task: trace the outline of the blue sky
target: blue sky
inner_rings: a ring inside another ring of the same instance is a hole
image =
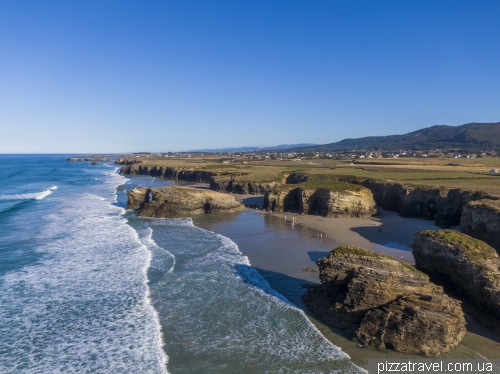
[[[0,153],[41,153],[167,151],[252,145],[267,146],[288,143],[331,143],[345,138],[403,133],[438,124],[459,125],[471,122],[500,122],[500,1],[240,1],[236,0],[220,1],[20,1],[0,1]]]

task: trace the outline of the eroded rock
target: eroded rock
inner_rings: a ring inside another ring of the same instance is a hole
[[[146,217],[167,218],[190,217],[196,216],[204,213],[213,214],[222,214],[238,212],[244,209],[243,205],[235,200],[234,196],[213,191],[192,188],[174,187],[152,188],[154,189],[137,188],[128,192],[128,199],[127,208],[139,210],[138,216]]]
[[[500,333],[500,258],[495,249],[484,242],[453,230],[426,230],[414,235],[412,243],[413,254],[417,267],[428,274],[434,279],[451,288],[456,292],[458,296],[469,302],[478,312],[474,315],[484,324],[496,330],[496,333]]]
[[[500,254],[500,201],[496,200],[485,200],[470,202],[463,207],[462,217],[460,225],[462,232],[476,238],[484,241],[494,247]]]
[[[289,211],[307,214],[312,214],[330,217],[363,217],[372,216],[377,213],[375,202],[371,193],[368,189],[358,186],[354,190],[349,184],[345,183],[345,189],[309,188],[296,187],[292,185],[286,185],[275,188],[264,196],[264,209],[268,209],[274,212],[285,212]]]
[[[356,247],[342,246],[333,250],[325,257],[317,261],[320,272],[321,285],[310,287],[302,298],[305,305],[328,324],[344,330],[359,344],[380,349],[388,348],[403,352],[431,357],[450,350],[460,342],[465,332],[465,321],[460,302],[447,296],[441,287],[432,284],[427,276],[410,266],[390,256],[379,254]]]

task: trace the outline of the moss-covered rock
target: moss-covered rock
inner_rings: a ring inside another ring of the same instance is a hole
[[[454,230],[425,230],[414,235],[412,243],[413,254],[418,268],[454,291],[458,296],[467,301],[478,311],[477,316],[483,323],[500,331],[500,258],[494,248],[482,241]],[[493,319],[487,318],[492,315]]]
[[[431,283],[428,276],[408,265],[388,255],[380,254],[357,247],[342,246],[333,250],[325,257],[317,261],[320,272],[321,285],[312,287],[302,296],[304,304],[327,323],[335,327],[343,329],[359,344],[380,349],[389,348],[402,352],[427,356],[435,356],[450,350],[459,343],[465,332],[465,320],[461,309],[460,302],[445,295],[442,288]]]

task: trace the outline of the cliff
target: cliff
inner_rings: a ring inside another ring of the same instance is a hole
[[[146,175],[165,178],[182,181],[211,183],[210,182],[211,177],[216,176],[216,172],[209,171],[201,169],[197,169],[173,167],[132,164],[123,166],[122,167],[119,174],[130,175]]]
[[[496,333],[500,333],[500,259],[496,251],[486,243],[454,230],[440,230],[436,231],[426,230],[414,235],[412,245],[413,253],[417,267],[428,274],[439,283],[449,287],[461,298],[471,303],[480,314],[476,313],[475,317],[488,326],[496,328]],[[494,317],[497,321],[489,319],[488,315]]]
[[[489,196],[482,192],[465,191],[460,189],[455,189],[424,187],[409,185],[405,185],[398,183],[390,183],[385,181],[369,180],[360,181],[352,180],[351,182],[360,184],[369,189],[373,194],[374,199],[377,205],[383,209],[393,211],[399,212],[402,217],[413,218],[419,218],[435,220],[437,226],[447,227],[459,225],[461,219],[463,206],[470,201],[483,199]]]
[[[289,211],[307,214],[318,214],[322,216],[333,217],[359,217],[372,216],[377,213],[376,209],[375,202],[371,193],[368,189],[340,182],[334,187],[314,188],[306,186],[297,187],[296,185],[283,185],[274,188],[264,196],[264,209],[268,209],[274,212],[285,212]]]
[[[139,209],[138,215],[144,217],[168,218],[191,217],[205,213],[212,214],[222,214],[238,212],[244,209],[243,205],[235,200],[234,196],[229,195],[207,190],[203,190],[191,188],[174,187],[150,188],[137,188],[128,192],[128,196],[127,209]]]
[[[258,195],[267,193],[279,184],[276,182],[267,182],[247,181],[237,180],[236,178],[229,176],[214,176],[210,178],[210,189],[215,191],[232,193],[243,194],[258,194]]]
[[[143,162],[144,161],[134,159],[126,158],[118,158],[114,163],[114,164],[123,165],[132,165]]]
[[[460,303],[444,294],[442,288],[430,283],[426,275],[390,256],[379,254],[356,247],[342,246],[333,250],[325,257],[317,261],[322,285],[309,287],[302,299],[305,305],[328,324],[346,331],[359,344],[380,349],[389,348],[397,351],[431,357],[450,350],[459,343],[465,332],[465,322]]]
[[[490,200],[485,200],[470,202],[464,206],[460,225],[462,232],[476,238],[484,241],[494,247],[500,254],[500,201]]]

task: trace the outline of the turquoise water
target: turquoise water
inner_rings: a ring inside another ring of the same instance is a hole
[[[88,163],[65,163],[67,155],[21,156],[2,155],[0,175],[3,183],[0,199],[0,373],[13,373],[306,373],[359,372],[342,351],[324,338],[300,311],[268,285],[229,238],[195,227],[190,219],[140,219],[132,212],[125,212],[126,192],[116,187],[129,189],[136,185],[161,185],[164,181],[147,178],[127,179],[117,174],[117,168],[110,163],[91,168]]]

